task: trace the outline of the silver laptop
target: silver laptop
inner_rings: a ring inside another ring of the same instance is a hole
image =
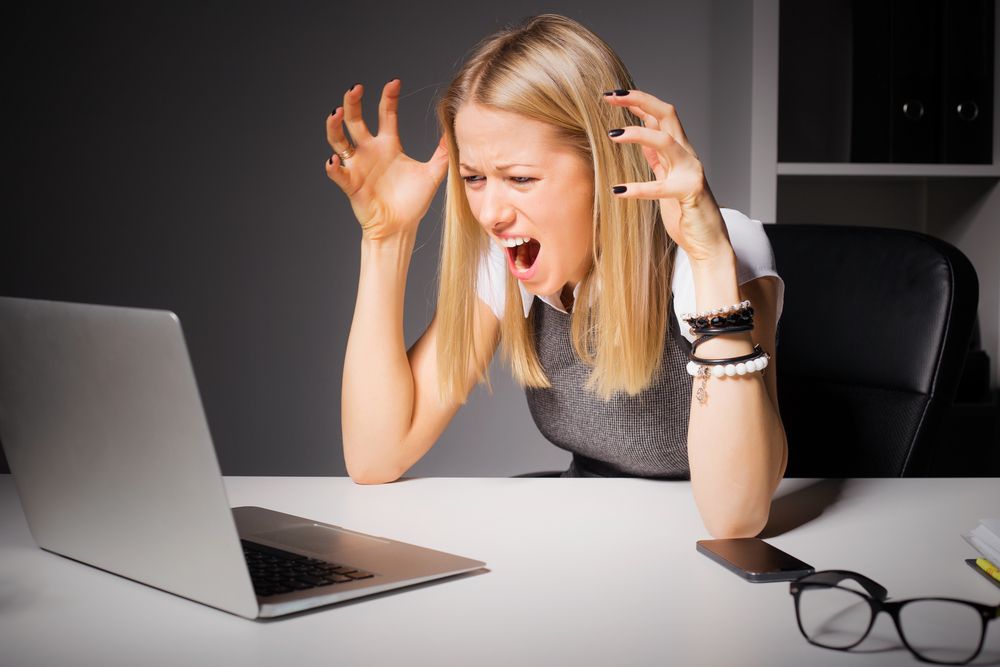
[[[259,507],[230,508],[179,320],[172,312],[0,297],[0,436],[32,535],[41,548],[246,618],[273,617],[479,569],[486,563]]]

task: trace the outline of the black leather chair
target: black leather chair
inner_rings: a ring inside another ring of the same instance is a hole
[[[844,226],[781,224],[765,225],[786,290],[783,313],[779,324],[776,361],[779,405],[789,443],[788,477],[882,477],[934,475],[929,463],[948,443],[948,434],[940,431],[955,394],[974,324],[978,298],[978,279],[970,262],[955,246],[923,234],[891,229]]]

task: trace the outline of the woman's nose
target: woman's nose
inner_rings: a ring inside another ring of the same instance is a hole
[[[488,183],[484,189],[480,203],[479,220],[483,226],[491,228],[500,224],[512,222],[514,218],[514,210],[510,203],[505,197],[502,188],[494,186]]]

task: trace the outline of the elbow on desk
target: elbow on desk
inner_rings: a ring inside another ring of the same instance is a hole
[[[390,483],[398,480],[399,475],[392,475],[382,474],[376,471],[353,472],[349,470],[348,475],[353,482],[360,485],[373,485]]]
[[[713,539],[725,539],[751,537],[755,537],[763,531],[768,519],[768,512],[735,516],[703,517],[704,525]]]
[[[362,485],[370,485],[390,483],[399,479],[406,470],[392,461],[386,461],[391,457],[374,455],[371,447],[365,446],[371,443],[348,438],[345,432],[343,442],[343,453],[347,474],[354,483]]]
[[[383,466],[353,464],[348,461],[346,465],[348,474],[351,480],[355,483],[361,485],[373,485],[389,483],[396,481],[403,473]]]

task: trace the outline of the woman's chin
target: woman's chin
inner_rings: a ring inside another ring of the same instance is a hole
[[[529,293],[539,297],[547,297],[561,290],[561,286],[558,285],[552,286],[547,283],[550,281],[540,282],[542,281],[522,282],[521,283],[526,291]]]

